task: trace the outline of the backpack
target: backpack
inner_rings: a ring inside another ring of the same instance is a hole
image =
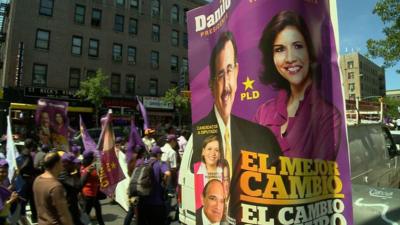
[[[153,169],[153,165],[158,161],[156,160],[148,162],[138,166],[133,170],[128,190],[128,194],[130,197],[134,196],[138,196],[142,197],[149,196],[152,191],[153,186],[155,182],[154,172]]]

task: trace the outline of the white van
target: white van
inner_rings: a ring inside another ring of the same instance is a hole
[[[191,164],[191,160],[193,148],[193,136],[191,135],[185,148],[183,156],[181,160],[181,164],[179,172],[179,182],[178,180],[179,188],[178,198],[179,204],[179,219],[181,223],[189,225],[195,225],[196,223],[195,195],[194,186],[194,174],[190,168]]]

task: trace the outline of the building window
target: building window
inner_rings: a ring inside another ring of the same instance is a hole
[[[188,71],[188,59],[186,58],[182,58],[182,64],[181,68],[183,73],[187,73]]]
[[[347,64],[347,68],[351,69],[352,68],[354,67],[354,62],[352,61],[348,61]]]
[[[353,92],[355,88],[354,83],[350,83],[349,86],[349,91],[352,92]]]
[[[87,78],[92,78],[96,76],[96,71],[94,70],[87,70],[86,77]]]
[[[113,52],[112,50],[113,61],[121,62],[122,60],[122,44],[113,44]]]
[[[54,0],[40,0],[39,10],[39,14],[42,15],[48,16],[52,16],[53,12],[54,2]]]
[[[33,68],[32,85],[34,86],[38,86],[45,87],[47,84],[47,65],[41,64],[35,64],[34,63]]]
[[[131,74],[132,75],[126,75],[126,94],[130,94],[134,95],[135,93],[135,76]]]
[[[158,80],[156,79],[150,79],[149,86],[149,94],[153,96],[157,96],[158,90]]]
[[[151,54],[151,67],[154,69],[158,69],[159,67],[159,52],[155,51],[152,51]]]
[[[120,89],[121,75],[119,74],[115,74],[113,73],[111,77],[111,92],[114,93],[120,93]]]
[[[188,37],[187,33],[183,33],[183,46],[186,48],[188,48]]]
[[[123,7],[125,2],[123,1],[125,0],[116,0],[116,5],[120,7]]]
[[[102,11],[99,9],[92,9],[92,13],[91,24],[93,26],[99,27],[101,25]]]
[[[170,63],[170,67],[171,71],[176,72],[178,72],[178,56],[172,55],[170,61],[171,59]]]
[[[152,17],[156,17],[159,18],[160,16],[160,0],[152,0],[151,9],[151,15]]]
[[[184,23],[187,24],[187,16],[188,8],[184,8],[184,16],[183,14],[184,18]]]
[[[160,26],[156,24],[153,24],[152,27],[152,40],[156,42],[159,42],[160,40]]]
[[[128,64],[136,64],[136,47],[128,46],[127,56]]]
[[[139,7],[138,0],[130,0],[130,7],[132,8],[136,8],[137,9]]]
[[[175,30],[172,30],[171,37],[171,42],[172,46],[178,47],[179,43],[179,31]]]
[[[119,32],[123,32],[124,30],[124,16],[116,14],[115,16],[114,29],[115,31]]]
[[[354,79],[354,72],[349,72],[348,74],[348,78],[349,80]]]
[[[177,5],[173,5],[171,9],[171,23],[179,23],[179,7]]]
[[[99,40],[95,39],[90,39],[89,42],[89,46],[88,55],[92,57],[98,57],[99,53]]]
[[[71,68],[70,70],[69,87],[69,88],[73,89],[77,89],[79,88],[80,80],[80,69],[78,68]]]
[[[130,18],[129,21],[129,31],[128,29],[129,34],[133,34],[136,35],[138,31],[137,29],[138,27],[138,20],[133,18]]]
[[[82,53],[82,42],[83,38],[78,36],[73,36],[72,39],[72,46],[71,53],[74,55],[81,55]]]
[[[35,47],[41,49],[49,49],[50,31],[46,30],[38,29],[36,35]]]
[[[85,20],[85,6],[81,5],[78,5],[78,3],[75,7],[75,15],[74,19],[75,23],[82,24],[84,24]]]

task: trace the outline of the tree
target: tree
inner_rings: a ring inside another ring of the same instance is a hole
[[[400,59],[400,0],[379,0],[376,4],[373,13],[378,15],[381,19],[385,26],[382,32],[387,36],[383,39],[377,40],[369,39],[367,42],[368,54],[374,58],[379,57],[384,58],[384,67],[391,67],[395,65]],[[400,70],[397,70],[397,73],[400,73]]]
[[[400,100],[394,98],[386,97],[384,98],[385,110],[385,115],[393,119],[395,118],[399,118],[400,116],[399,108],[397,107],[400,107]]]
[[[178,116],[179,127],[180,126],[182,125],[182,118],[183,116],[187,116],[187,118],[190,114],[190,98],[187,96],[183,95],[183,93],[178,90],[178,87],[174,87],[166,91],[165,95],[163,98],[163,100],[169,103],[173,104]]]
[[[95,112],[96,126],[98,126],[98,111],[102,104],[102,101],[103,97],[110,95],[110,90],[104,85],[104,81],[108,79],[108,77],[103,73],[101,69],[97,69],[95,76],[89,78],[81,82],[80,83],[80,89],[76,92],[76,96],[85,100],[93,104],[95,108]]]

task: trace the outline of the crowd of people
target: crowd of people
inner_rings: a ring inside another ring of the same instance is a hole
[[[42,224],[80,225],[87,224],[92,220],[96,220],[98,224],[105,225],[100,200],[106,197],[100,190],[100,182],[98,172],[99,167],[97,155],[93,150],[86,149],[78,143],[70,143],[69,151],[63,151],[45,144],[38,143],[28,137],[18,149],[18,155],[15,161],[16,166],[14,176],[9,177],[9,167],[15,162],[10,162],[4,157],[0,159],[0,224],[19,224],[26,225],[30,224],[27,217],[26,209],[28,204],[31,211],[30,222]],[[153,186],[150,193],[145,196],[140,196],[129,194],[129,209],[123,224],[130,225],[134,219],[137,224],[168,224],[173,220],[177,219],[177,209],[171,207],[171,198],[176,196],[178,170],[181,157],[187,142],[189,132],[183,132],[172,127],[162,133],[152,129],[145,129],[141,144],[129,145],[129,137],[115,137],[115,146],[116,156],[120,152],[132,154],[126,164],[129,176],[135,173],[135,168],[150,163],[153,171]],[[94,207],[96,217],[91,219],[90,214]],[[5,157],[7,152],[2,152]]]

